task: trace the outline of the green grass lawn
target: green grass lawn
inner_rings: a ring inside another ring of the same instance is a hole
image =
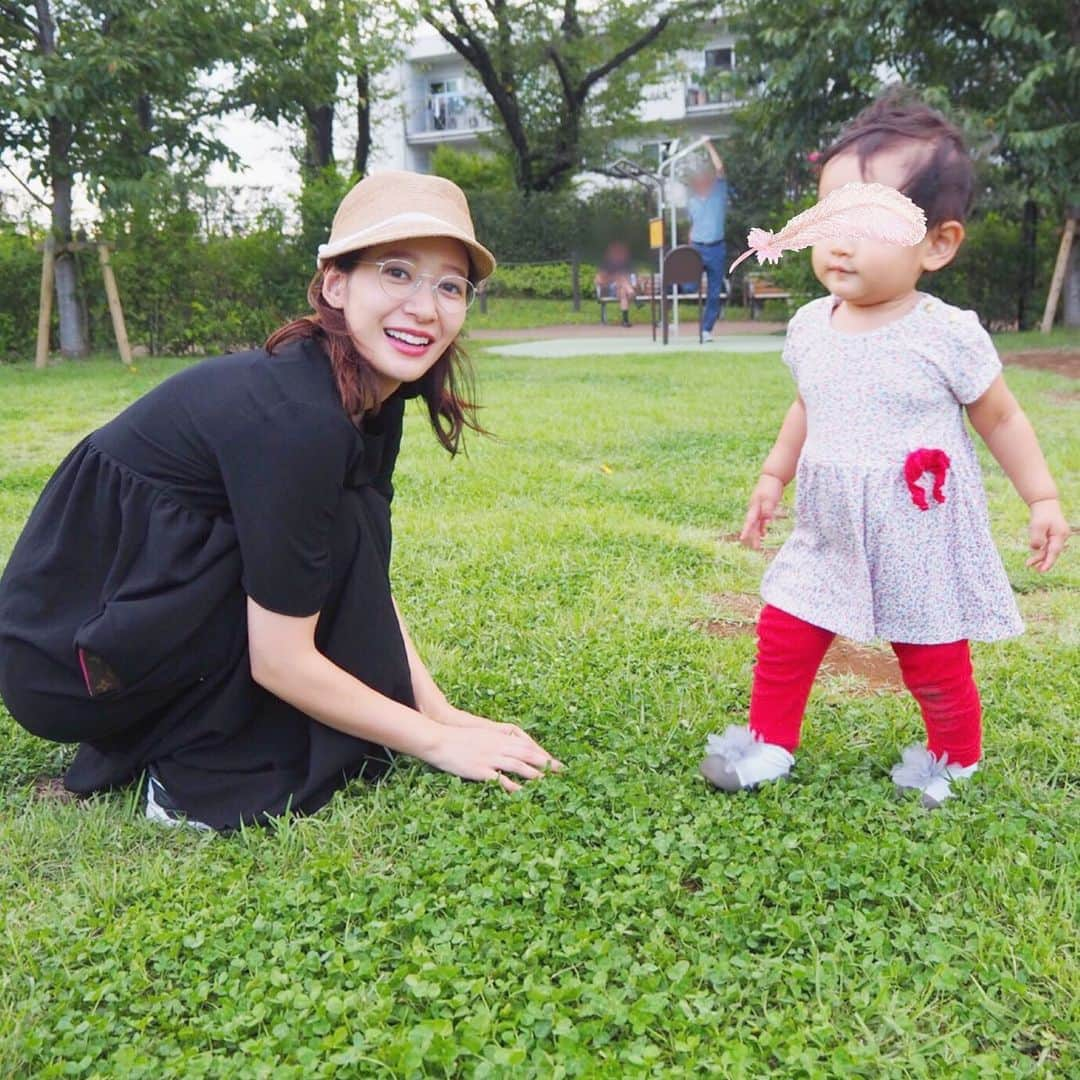
[[[1044,334],[1037,330],[1032,330],[1021,332],[1010,332],[993,335],[998,350],[1004,352],[1037,349],[1060,349],[1065,348],[1080,349],[1080,329],[1057,326],[1051,329],[1049,333]]]
[[[574,325],[600,323],[600,305],[593,299],[583,296],[579,311],[574,312],[571,300],[556,300],[510,297],[490,297],[485,311],[481,310],[481,304],[477,302],[469,312],[468,325],[470,329],[522,329],[555,325]],[[608,304],[607,315],[612,316],[612,305]],[[618,312],[612,318],[618,319]]]
[[[1075,1076],[1080,1068],[1077,946],[1080,759],[1080,560],[1072,549],[1048,578],[1025,570],[1025,508],[990,463],[986,478],[997,539],[1029,628],[1020,640],[974,648],[987,724],[985,768],[939,813],[893,796],[887,769],[922,729],[913,702],[898,693],[872,693],[854,677],[823,677],[810,702],[806,738],[793,780],[756,793],[727,798],[708,791],[696,772],[706,734],[745,717],[753,647],[747,632],[705,633],[709,621],[736,625],[763,571],[762,557],[731,543],[759,465],[792,394],[779,358],[696,353],[558,360],[496,359],[477,352],[485,421],[498,437],[472,441],[469,457],[450,461],[410,408],[395,501],[395,589],[420,648],[451,699],[476,711],[525,724],[568,768],[509,797],[403,759],[379,788],[354,784],[319,815],[225,838],[163,830],[143,820],[136,795],[123,790],[79,806],[35,795],[35,780],[60,774],[69,751],[28,737],[1,710],[0,799],[0,1075],[52,1077],[581,1076]],[[132,374],[110,361],[50,369],[0,368],[0,564],[46,478],[73,442],[182,363],[144,360]],[[1080,504],[1080,439],[1075,382],[1045,372],[1009,370],[1009,381],[1037,427],[1075,522]]]

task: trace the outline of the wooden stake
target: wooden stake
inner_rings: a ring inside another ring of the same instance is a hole
[[[43,258],[41,284],[39,300],[39,315],[35,359],[35,368],[43,368],[47,366],[49,353],[49,344],[54,276],[55,244],[54,238],[51,233],[46,236],[43,248]]]
[[[1068,216],[1064,229],[1040,328],[1043,334],[1049,333],[1052,327],[1066,272],[1077,223],[1076,216]]]
[[[111,266],[109,246],[102,242],[98,246],[99,258],[111,317],[118,348],[122,362],[126,365],[132,365],[132,355],[127,335],[122,308],[114,274]]]

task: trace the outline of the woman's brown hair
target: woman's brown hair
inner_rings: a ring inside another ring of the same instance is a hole
[[[343,407],[353,423],[358,425],[364,416],[378,411],[380,405],[379,386],[376,374],[352,342],[342,310],[331,306],[322,295],[325,272],[331,266],[348,275],[361,261],[363,251],[352,251],[329,261],[317,272],[308,286],[307,299],[315,313],[291,321],[274,332],[265,343],[265,350],[271,354],[290,342],[306,339],[317,340],[328,356]],[[461,448],[461,438],[466,427],[478,432],[484,432],[476,417],[472,370],[464,353],[456,339],[416,384],[420,395],[425,401],[432,427],[440,443],[453,455]]]

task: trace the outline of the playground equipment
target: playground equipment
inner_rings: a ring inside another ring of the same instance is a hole
[[[702,136],[682,149],[678,138],[660,142],[658,149],[658,162],[656,170],[652,171],[638,163],[620,157],[608,167],[608,172],[654,189],[657,205],[657,216],[650,224],[650,246],[658,252],[657,281],[664,282],[664,261],[677,244],[677,208],[671,196],[671,188],[675,181],[675,165],[700,149],[709,141],[710,136]],[[676,284],[670,293],[673,335],[678,337],[679,319],[678,308],[679,292]],[[667,323],[664,315],[667,296],[661,298],[661,317],[664,321],[663,340],[666,345],[668,340]],[[669,219],[666,232],[671,244],[665,244],[665,218]],[[699,308],[704,301],[698,289]]]

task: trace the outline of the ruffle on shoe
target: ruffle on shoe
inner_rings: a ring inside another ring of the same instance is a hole
[[[943,753],[940,759],[922,745],[913,745],[902,751],[901,762],[892,767],[891,775],[893,782],[900,787],[924,790],[935,780],[944,780],[947,784],[951,777],[948,767],[948,753]]]

